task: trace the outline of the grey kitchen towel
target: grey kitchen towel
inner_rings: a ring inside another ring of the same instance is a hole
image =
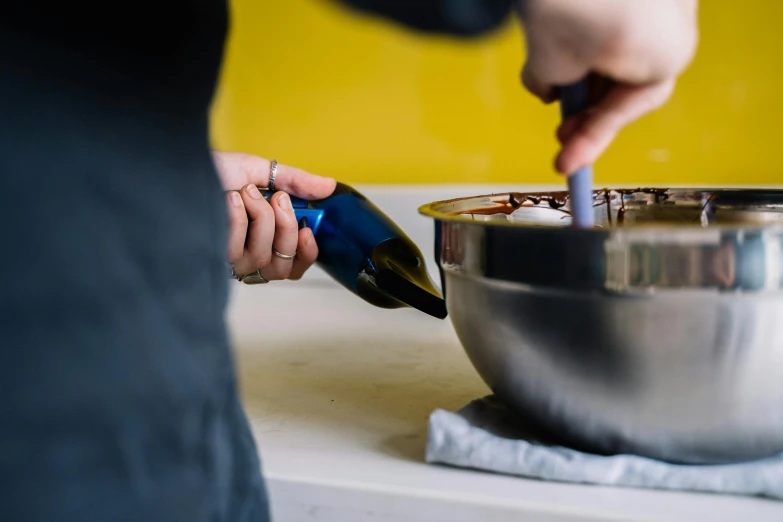
[[[438,409],[430,415],[426,457],[427,462],[552,481],[614,486],[759,496],[783,500],[783,455],[746,463],[723,465],[676,465],[632,455],[603,456],[586,453],[561,446],[546,443],[534,429],[526,427],[523,419],[492,396],[472,402],[456,413]]]

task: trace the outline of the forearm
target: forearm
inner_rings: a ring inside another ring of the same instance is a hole
[[[500,26],[510,16],[515,0],[336,0],[352,8],[365,13],[381,16],[418,31],[465,36],[479,36]]]

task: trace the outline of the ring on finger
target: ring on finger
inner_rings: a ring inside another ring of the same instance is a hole
[[[261,284],[266,284],[270,282],[260,274],[260,270],[257,270],[252,273],[241,277],[240,281],[246,284],[250,285]]]
[[[292,254],[284,254],[277,251],[273,246],[272,250],[273,254],[278,257],[287,260],[293,259],[296,257],[296,253]]]
[[[274,158],[271,162],[270,171],[270,176],[268,186],[268,190],[271,192],[275,190],[274,188],[277,170],[278,165],[278,161]]]
[[[244,275],[238,275],[234,270],[233,265],[231,268],[231,277],[243,283],[251,285],[254,284],[265,284],[270,282],[260,274],[260,270],[257,270],[250,274]]]

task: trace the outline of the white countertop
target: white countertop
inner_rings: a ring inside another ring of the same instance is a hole
[[[489,393],[464,354],[448,320],[440,321],[411,310],[382,310],[369,305],[337,285],[316,269],[303,280],[250,287],[235,283],[228,318],[234,338],[244,399],[260,449],[275,522],[456,522],[524,520],[528,522],[642,521],[783,522],[783,502],[736,497],[559,484],[424,464],[427,418],[435,408],[457,409],[469,401]],[[359,188],[391,217],[419,244],[433,270],[432,225],[415,213],[418,204],[447,197],[499,191],[510,187],[365,188]]]

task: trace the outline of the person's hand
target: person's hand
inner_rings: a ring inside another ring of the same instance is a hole
[[[562,147],[555,161],[555,169],[568,175],[596,161],[623,127],[663,105],[670,97],[677,78],[691,62],[697,45],[697,0],[519,0],[518,5],[527,44],[527,59],[522,72],[522,80],[525,87],[547,104],[557,100],[557,88],[571,84],[593,75],[608,79],[608,86],[591,108],[562,122],[556,133]]]
[[[308,268],[317,260],[318,249],[311,230],[307,228],[299,229],[288,194],[307,199],[320,199],[330,196],[336,187],[335,180],[314,175],[293,167],[278,164],[275,180],[275,193],[267,203],[257,187],[268,187],[270,175],[270,161],[253,155],[233,152],[213,152],[214,162],[226,194],[230,226],[228,250],[228,259],[237,275],[246,275],[258,271],[265,280],[300,279]],[[275,250],[284,256],[296,255],[292,260],[274,254]]]

